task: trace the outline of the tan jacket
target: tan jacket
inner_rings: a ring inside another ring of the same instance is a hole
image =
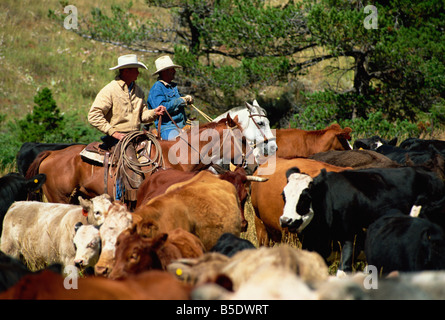
[[[90,124],[105,134],[111,136],[115,131],[125,133],[140,130],[141,123],[149,123],[154,121],[157,116],[153,110],[147,107],[143,90],[135,83],[130,95],[128,91],[128,86],[118,76],[102,89],[96,97],[92,105],[88,114],[88,120]]]

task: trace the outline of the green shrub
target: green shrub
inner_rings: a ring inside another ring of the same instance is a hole
[[[353,128],[353,137],[358,138],[369,137],[374,135],[378,135],[386,139],[397,137],[401,138],[414,137],[418,137],[421,132],[416,123],[411,122],[406,119],[398,119],[390,121],[386,115],[382,110],[376,110],[371,107],[375,99],[365,99],[361,96],[349,93],[347,94],[338,94],[331,91],[325,91],[306,94],[306,99],[304,104],[300,106],[299,111],[291,122],[291,126],[305,130],[318,130],[326,127],[333,123],[338,123],[343,127],[347,126]],[[355,108],[361,116],[351,119],[350,115]],[[361,113],[364,110],[373,110],[366,114]],[[434,115],[438,117],[438,112],[436,107]]]
[[[99,140],[102,134],[96,129],[89,125],[86,121],[85,115],[81,115],[77,110],[70,111],[63,115],[57,106],[56,102],[52,97],[52,92],[47,88],[45,88],[36,94],[34,101],[36,104],[32,112],[28,114],[23,118],[5,123],[5,116],[0,114],[0,144],[3,146],[0,149],[0,170],[8,172],[14,170],[16,155],[23,143],[28,142],[53,143],[87,143]]]

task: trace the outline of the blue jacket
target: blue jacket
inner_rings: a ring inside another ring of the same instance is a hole
[[[147,103],[149,108],[154,109],[160,105],[165,106],[168,112],[178,126],[179,128],[183,128],[186,124],[187,117],[186,116],[184,106],[185,108],[186,102],[181,97],[178,91],[177,86],[174,82],[169,84],[158,80],[152,87],[149,92]],[[162,115],[161,132],[161,136],[164,131],[176,129],[176,127],[167,115]],[[158,117],[155,121],[156,128],[158,128]]]

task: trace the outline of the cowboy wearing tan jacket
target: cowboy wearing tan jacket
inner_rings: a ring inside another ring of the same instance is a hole
[[[149,109],[145,101],[144,92],[135,82],[139,74],[138,68],[143,68],[148,69],[145,65],[137,60],[137,56],[133,54],[118,57],[118,65],[109,70],[119,69],[119,75],[99,92],[92,105],[88,114],[88,120],[90,124],[112,139],[105,137],[101,138],[110,146],[115,144],[120,140],[128,133],[133,131],[140,130],[141,123],[151,123],[160,115],[164,114],[165,107],[161,105],[155,109]]]
[[[148,69],[144,64],[138,61],[137,56],[133,54],[118,57],[118,65],[109,70],[119,70],[119,75],[99,92],[92,105],[88,114],[88,120],[90,124],[106,135],[101,138],[104,143],[99,147],[108,150],[115,145],[129,133],[140,130],[141,124],[153,122],[157,116],[164,114],[166,108],[162,105],[154,109],[148,109],[143,91],[136,83],[139,73],[138,67]],[[116,182],[116,199],[120,199],[123,193],[125,199],[132,202],[136,202],[136,192],[140,184],[144,178],[143,174],[135,171],[131,168],[124,168],[127,178],[124,183],[120,180]],[[126,155],[133,159],[137,158],[134,145],[130,145],[125,151]]]

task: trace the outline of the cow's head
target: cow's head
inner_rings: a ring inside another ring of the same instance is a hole
[[[99,258],[101,245],[100,240],[99,229],[92,225],[84,225],[80,222],[75,225],[75,235],[73,241],[76,251],[76,255],[74,259],[74,264],[77,268],[82,269],[89,267],[93,267],[97,262]]]
[[[111,203],[111,197],[107,194],[103,194],[93,198],[89,200],[83,198],[79,196],[78,198],[79,202],[82,207],[82,211],[83,215],[87,217],[88,223],[93,225],[98,226],[102,225],[104,221],[110,207]]]
[[[352,131],[351,127],[346,127],[342,129],[337,123],[333,124],[329,127],[325,129],[328,137],[333,137],[328,139],[328,141],[331,141],[331,145],[329,149],[332,150],[349,150],[353,149],[349,142],[351,140],[351,136],[350,135]]]
[[[282,228],[287,228],[292,232],[301,232],[309,223],[312,219],[314,214],[311,204],[311,199],[309,191],[310,184],[313,180],[309,175],[300,173],[298,168],[295,167],[288,170],[286,173],[288,183],[284,188],[282,193],[284,201],[285,202],[282,216],[280,218],[280,224]]]
[[[120,279],[125,278],[129,275],[139,273],[145,270],[156,269],[162,270],[163,266],[159,254],[167,240],[168,234],[163,233],[151,238],[142,237],[136,232],[136,228],[131,229],[133,230],[128,229],[122,232],[117,239],[116,246],[115,262],[112,271],[109,275],[109,279]]]
[[[115,200],[111,205],[107,215],[100,229],[100,233],[102,249],[99,260],[95,266],[95,275],[107,276],[111,271],[114,264],[115,256],[115,246],[117,238],[122,231],[131,227],[133,222],[133,215],[127,210],[126,206]]]

